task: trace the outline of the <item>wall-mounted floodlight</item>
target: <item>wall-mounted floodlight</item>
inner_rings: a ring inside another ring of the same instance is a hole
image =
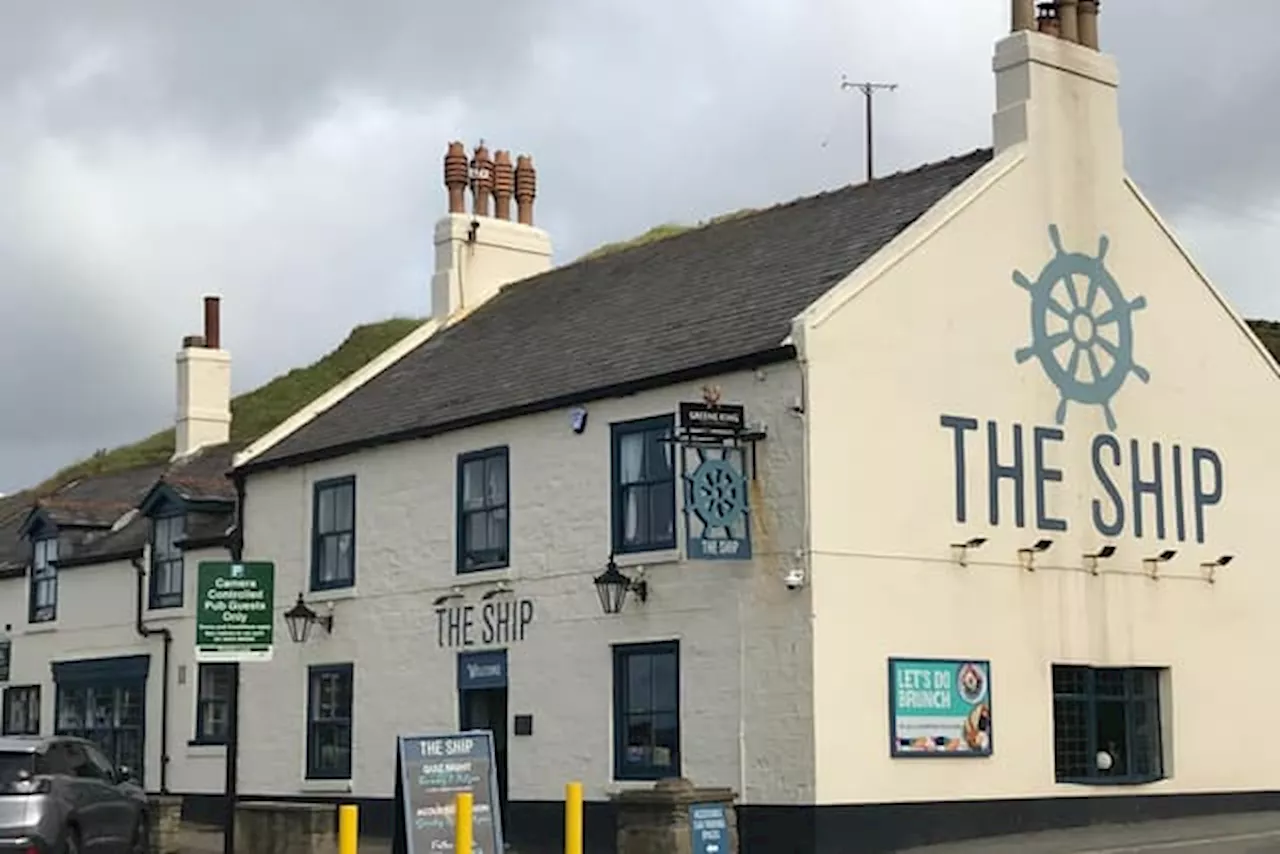
[[[494,587],[484,593],[481,598],[482,601],[488,601],[502,594],[511,592],[512,586],[507,581],[499,581]]]
[[[1215,583],[1215,575],[1217,569],[1228,565],[1233,559],[1234,555],[1222,555],[1213,561],[1201,563],[1201,568],[1205,573],[1207,582],[1211,584]]]
[[[1083,558],[1087,569],[1094,575],[1098,575],[1098,564],[1099,560],[1107,559],[1113,556],[1116,551],[1116,546],[1108,544],[1098,549],[1097,552],[1083,555]]]
[[[962,567],[967,566],[967,554],[969,550],[979,548],[988,541],[983,537],[973,537],[963,543],[951,543],[952,557],[953,561],[958,565]]]
[[[464,598],[464,595],[460,587],[455,586],[447,593],[441,595],[436,598],[433,603],[433,607],[440,607],[452,601],[456,601]]]
[[[1173,558],[1176,554],[1176,550],[1169,549],[1161,552],[1154,558],[1146,558],[1143,562],[1145,571],[1154,579],[1158,579],[1158,569],[1160,564],[1167,562]]]
[[[1035,554],[1044,552],[1053,545],[1052,539],[1042,539],[1035,542],[1032,546],[1019,549],[1018,554],[1020,563],[1023,568],[1029,571],[1034,571],[1034,558]]]

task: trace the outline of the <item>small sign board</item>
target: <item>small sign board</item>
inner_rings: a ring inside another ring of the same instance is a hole
[[[731,854],[728,826],[725,805],[721,803],[694,803],[689,806],[693,854]]]
[[[270,562],[241,562],[203,561],[198,564],[195,644],[197,662],[259,662],[271,660],[273,648],[274,608],[274,564]]]
[[[892,757],[985,757],[993,754],[993,742],[990,662],[985,660],[914,659],[889,658],[889,704]]]
[[[745,411],[743,405],[725,404],[710,404],[703,402],[680,402],[679,407],[679,426],[681,430],[694,435],[709,435],[730,436],[743,432],[745,428]]]
[[[494,750],[491,732],[486,731],[467,731],[456,733],[399,736],[397,740],[396,829],[393,851],[397,854],[428,854],[453,850],[455,836],[456,794],[469,791],[473,797],[473,854],[500,854],[504,850]]]

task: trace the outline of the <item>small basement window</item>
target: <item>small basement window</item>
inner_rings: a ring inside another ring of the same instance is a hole
[[[1055,777],[1058,782],[1101,785],[1147,783],[1165,777],[1161,731],[1160,694],[1160,668],[1102,668],[1056,665],[1052,669],[1053,688]]]

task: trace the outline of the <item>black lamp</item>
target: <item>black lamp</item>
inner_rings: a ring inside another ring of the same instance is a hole
[[[302,593],[299,593],[295,605],[284,614],[291,640],[295,643],[305,643],[309,637],[311,626],[317,623],[323,626],[327,633],[331,633],[334,620],[332,613],[322,617],[304,603]]]
[[[607,614],[617,614],[622,610],[628,592],[633,592],[641,602],[647,601],[647,582],[643,580],[634,580],[620,572],[611,554],[605,570],[593,580],[603,611]]]

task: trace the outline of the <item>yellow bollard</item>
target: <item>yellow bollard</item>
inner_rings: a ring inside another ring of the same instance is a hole
[[[581,782],[574,781],[566,784],[565,829],[565,854],[583,854],[583,788]]]
[[[456,796],[455,830],[454,851],[463,854],[471,854],[473,847],[473,828],[472,824],[473,796],[471,792],[459,792]]]
[[[357,805],[344,804],[339,806],[338,825],[338,854],[357,854],[358,842],[358,821],[359,809]]]

